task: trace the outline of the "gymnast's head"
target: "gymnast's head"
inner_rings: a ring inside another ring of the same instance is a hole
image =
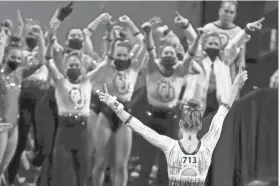
[[[10,45],[5,48],[4,63],[6,65],[6,69],[10,69],[8,70],[13,71],[15,70],[22,64],[23,60],[23,53],[21,47],[17,45]]]
[[[201,115],[201,110],[200,103],[192,99],[190,99],[183,104],[181,110],[181,118],[179,122],[179,124],[181,131],[182,135],[183,135],[190,132],[191,133],[198,133],[198,131],[202,128]]]

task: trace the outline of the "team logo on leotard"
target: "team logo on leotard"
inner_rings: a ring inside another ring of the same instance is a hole
[[[73,104],[74,102],[75,108],[76,109],[82,109],[85,103],[84,95],[83,95],[82,91],[78,88],[72,88],[69,92],[69,97],[72,102]]]
[[[174,88],[169,82],[165,81],[161,80],[163,81],[159,81],[159,83],[157,85],[157,91],[160,97],[163,102],[169,102],[173,100],[174,100],[175,96],[175,92]]]
[[[117,73],[114,80],[115,87],[118,93],[120,94],[124,94],[128,93],[130,86],[130,85],[128,77],[127,72],[117,72]]]
[[[226,33],[220,33],[219,35],[221,39],[221,46],[222,48],[226,47],[230,39],[230,36]]]

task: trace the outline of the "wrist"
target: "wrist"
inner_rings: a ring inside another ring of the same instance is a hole
[[[190,25],[190,21],[187,21],[189,22],[185,25],[184,25],[180,27],[184,30],[188,29]]]
[[[247,24],[246,26],[243,30],[246,34],[250,35],[252,33],[251,29]]]
[[[124,105],[120,103],[117,101],[114,102],[108,106],[116,113],[117,114],[118,114],[124,109]]]

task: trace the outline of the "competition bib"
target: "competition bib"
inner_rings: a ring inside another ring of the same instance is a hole
[[[187,155],[189,156],[186,155],[181,157],[181,161],[183,165],[197,165],[198,161],[198,157],[193,155]]]
[[[81,88],[72,88],[69,92],[69,97],[71,102],[75,105],[75,109],[82,109],[84,107],[85,103],[85,99],[83,94],[81,90],[79,89]]]
[[[194,155],[185,155],[181,157],[181,164],[185,167],[181,173],[184,176],[190,176],[194,177],[198,175],[198,169],[197,171],[198,163],[198,157]]]
[[[161,80],[157,84],[157,92],[161,100],[161,101],[165,102],[169,102],[174,100],[175,96],[175,92],[174,88],[169,82]]]
[[[116,89],[119,94],[125,94],[129,92],[130,87],[130,83],[129,81],[127,72],[118,72],[115,77],[114,82],[114,84]]]

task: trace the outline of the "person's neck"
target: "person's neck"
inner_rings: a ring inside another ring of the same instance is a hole
[[[65,47],[65,52],[68,53],[70,53],[74,51],[78,51],[83,52],[83,48],[79,49],[74,49],[68,46]]]
[[[161,72],[165,77],[169,77],[173,74],[174,70],[172,69],[168,69],[163,66],[160,66]]]
[[[195,132],[185,132],[183,135],[183,137],[180,141],[184,144],[190,144],[188,143],[194,144],[199,142],[198,138],[197,137],[197,133]]]
[[[227,23],[228,22],[223,22],[220,20],[216,21],[215,24],[219,27],[223,29],[230,29],[234,27],[234,23],[231,22]]]

